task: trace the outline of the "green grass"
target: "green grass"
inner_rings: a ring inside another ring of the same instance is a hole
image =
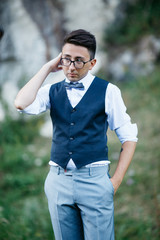
[[[2,123],[0,127],[0,182],[0,240],[8,240],[10,239],[15,240],[30,239],[35,240],[42,239],[46,240],[53,239],[53,234],[48,211],[47,204],[43,189],[44,181],[48,171],[49,148],[50,144],[47,139],[43,139],[39,137],[39,128],[43,122],[43,117],[38,118],[30,117],[30,120],[25,120],[23,116],[17,121],[13,120],[8,116],[5,122]]]
[[[132,122],[136,122],[138,126],[139,132],[138,136],[139,140],[137,146],[136,153],[122,184],[115,197],[115,222],[116,238],[117,240],[126,239],[142,239],[147,240],[151,239],[158,240],[160,236],[160,187],[160,172],[159,174],[160,166],[160,150],[159,146],[160,140],[160,123],[159,118],[160,110],[159,106],[160,100],[160,73],[157,69],[152,75],[130,82],[125,82],[118,85],[122,90],[122,94],[125,102],[128,108],[128,111],[132,118]],[[115,136],[111,136],[110,139],[111,159],[113,152],[117,151],[118,142]],[[114,172],[117,162],[113,157],[113,162],[111,171]]]
[[[48,164],[51,140],[39,136],[38,130],[44,120],[43,117],[29,117],[30,120],[26,120],[22,117],[17,121],[12,120],[8,116],[5,122],[1,123],[0,130],[0,222],[0,240],[46,240],[53,239],[53,234],[47,205],[47,201],[43,189],[44,181],[48,171]],[[139,140],[134,158],[120,187],[114,198],[115,200],[115,226],[116,240],[135,240],[139,239],[143,240],[158,240],[160,236],[159,227],[160,219],[160,191],[159,193],[160,179],[159,173],[160,165],[160,150],[159,146],[160,140],[159,102],[160,98],[160,71],[156,70],[153,74],[147,77],[128,82],[118,83],[121,89],[124,100],[128,108],[128,112],[132,118],[132,122],[138,123],[139,133]],[[115,134],[109,131],[109,155],[112,162],[111,167],[111,176],[115,170],[120,149],[120,145]]]

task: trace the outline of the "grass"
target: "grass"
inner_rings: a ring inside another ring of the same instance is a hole
[[[159,189],[160,183],[160,176],[159,174],[160,164],[159,160],[160,156],[159,141],[160,143],[160,124],[159,117],[160,109],[159,111],[160,93],[160,81],[159,79],[160,73],[157,69],[153,74],[147,77],[130,82],[126,82],[119,84],[119,85],[122,90],[124,100],[129,110],[129,114],[132,116],[132,120],[138,124],[139,132],[138,136],[139,140],[134,158],[121,186],[115,197],[115,224],[117,240],[126,239],[142,239],[147,240],[151,239],[158,240],[160,236],[160,193]],[[118,142],[112,135],[110,144],[111,152],[116,152]],[[117,163],[113,157],[112,172],[114,172]]]
[[[53,239],[53,234],[46,200],[43,189],[44,181],[48,171],[48,164],[51,140],[49,139],[40,137],[38,131],[44,120],[43,116],[38,118],[30,117],[28,121],[22,116],[17,122],[8,117],[5,122],[2,123],[0,127],[0,222],[0,240],[46,240]],[[139,130],[139,139],[135,155],[121,186],[115,196],[115,226],[116,240],[135,240],[140,239],[142,240],[159,239],[160,235],[159,229],[160,217],[160,194],[159,190],[160,182],[160,178],[159,174],[160,164],[159,160],[160,156],[160,150],[159,146],[160,138],[159,104],[160,96],[160,71],[156,70],[152,75],[129,82],[117,83],[121,89],[124,100],[128,108],[128,111],[132,118],[132,122],[137,122]],[[111,176],[116,167],[120,146],[116,136],[109,130],[109,155],[112,162],[111,167]]]
[[[0,240],[6,240],[13,239],[11,240],[31,239],[35,240],[42,239],[46,240],[49,239],[53,239],[53,234],[48,211],[47,206],[47,202],[43,192],[43,184],[48,171],[48,167],[47,162],[49,158],[48,146],[50,146],[47,139],[39,138],[39,128],[43,122],[43,117],[37,118],[30,117],[30,120],[25,120],[23,116],[17,121],[12,120],[8,116],[6,120],[1,126],[0,131],[0,159],[1,157],[0,166]]]

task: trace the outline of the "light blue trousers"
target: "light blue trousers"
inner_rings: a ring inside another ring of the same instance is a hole
[[[63,168],[51,166],[51,167],[45,182],[45,192],[48,199],[48,205],[54,232],[56,240],[114,240],[114,205],[113,201],[114,189],[108,175],[108,166],[103,166],[77,169],[73,170],[69,170],[65,171]]]

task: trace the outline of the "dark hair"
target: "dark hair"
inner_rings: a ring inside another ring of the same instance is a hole
[[[92,33],[86,31],[82,29],[78,29],[78,30],[73,31],[67,34],[64,39],[63,46],[67,43],[73,44],[78,46],[82,46],[88,49],[88,50],[90,54],[90,58],[93,59],[95,57],[96,47],[96,41],[95,36],[91,34]]]

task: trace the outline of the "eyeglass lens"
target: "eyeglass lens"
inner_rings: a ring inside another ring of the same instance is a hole
[[[70,66],[72,62],[76,68],[83,68],[84,64],[83,61],[78,60],[72,61],[71,60],[66,58],[62,58],[61,60],[61,64],[64,66]]]

